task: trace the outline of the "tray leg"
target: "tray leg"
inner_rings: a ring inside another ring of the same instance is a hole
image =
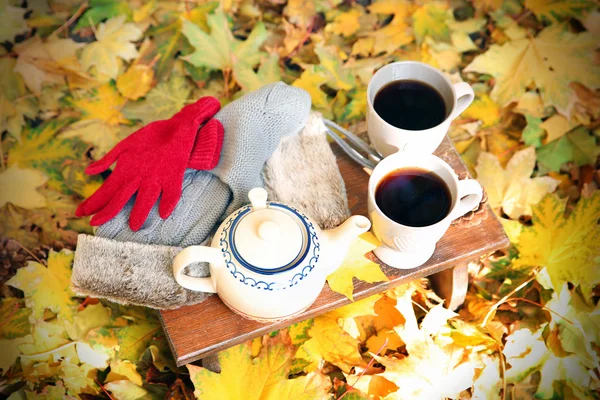
[[[219,373],[221,372],[220,362],[219,362],[217,353],[210,355],[201,359],[202,363],[202,366],[212,372]]]
[[[462,305],[465,299],[468,287],[468,275],[467,262],[464,262],[453,267],[429,276],[433,289],[441,298],[445,299],[445,307],[451,310],[455,310]]]

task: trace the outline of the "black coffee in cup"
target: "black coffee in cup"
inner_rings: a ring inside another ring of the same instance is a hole
[[[450,190],[445,181],[435,173],[419,168],[408,167],[395,170],[385,175],[378,184],[375,193],[375,201],[380,210],[389,218],[395,222],[406,226],[421,227],[432,225],[444,219],[448,214],[452,205],[452,198]]]
[[[400,129],[413,130],[424,130],[437,126],[445,120],[447,113],[445,102],[441,94],[433,87],[423,82],[414,80],[396,80],[382,87],[377,93],[375,97],[373,106],[377,114],[388,123]]]

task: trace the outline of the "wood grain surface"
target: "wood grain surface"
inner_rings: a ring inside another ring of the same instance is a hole
[[[319,297],[311,307],[291,320],[275,323],[261,323],[245,319],[230,311],[215,294],[202,303],[173,310],[160,311],[161,320],[178,367],[243,342],[306,319],[314,317],[350,303],[346,297],[330,290],[326,284]],[[400,270],[382,264],[382,270],[389,278],[388,282],[370,284],[354,279],[354,299],[357,300],[383,291],[414,279],[428,276],[479,257],[483,255],[508,246],[509,242],[500,223],[488,207],[489,216],[478,226],[466,228],[458,224],[451,227],[437,245],[435,253],[430,260],[420,267],[410,270]],[[369,176],[361,167],[346,156],[333,144],[334,152],[338,158],[338,164],[346,185],[349,205],[353,214],[367,215],[366,193]],[[457,174],[467,172],[466,167],[447,137],[434,154],[448,162]]]

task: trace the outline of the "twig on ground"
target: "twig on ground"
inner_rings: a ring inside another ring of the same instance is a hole
[[[74,21],[78,19],[88,6],[88,2],[86,1],[82,3],[75,13],[61,26],[55,31],[52,33],[58,36],[63,30],[68,29],[68,28]],[[67,38],[68,36],[68,31],[66,34]]]

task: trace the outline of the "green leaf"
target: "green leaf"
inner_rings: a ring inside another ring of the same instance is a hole
[[[183,76],[179,75],[172,75],[168,80],[160,83],[148,93],[144,100],[140,100],[134,103],[130,102],[124,107],[123,114],[129,119],[136,120],[140,120],[145,124],[158,120],[167,119],[171,117],[181,109],[186,103],[192,88]]]
[[[144,315],[139,313],[133,316],[124,316],[128,321],[127,326],[117,329],[116,334],[119,344],[119,348],[117,354],[120,359],[129,360],[135,363],[139,360],[141,356],[151,343],[155,341],[155,337],[162,331],[160,325],[152,309],[150,314]]]
[[[69,159],[75,159],[86,150],[87,145],[75,138],[70,139],[58,138],[55,136],[71,121],[66,119],[53,119],[50,121],[39,125],[35,127],[26,127],[21,135],[21,141],[8,149],[8,165],[18,164],[21,167],[29,167],[38,169],[46,173],[50,178],[48,185],[53,188],[68,194],[72,193],[64,183],[64,178],[61,172],[64,162]]]
[[[25,117],[32,119],[36,116],[38,110],[36,98],[32,96],[27,96],[27,91],[22,76],[14,71],[17,62],[15,58],[4,57],[0,59],[0,132],[6,131],[16,139],[20,140],[22,128],[25,124]]]
[[[544,137],[545,133],[544,129],[540,126],[542,122],[541,118],[533,117],[529,115],[525,115],[527,123],[527,125],[522,133],[522,138],[525,144],[538,148],[538,147],[542,146],[542,138]]]
[[[231,70],[236,62],[243,62],[250,66],[256,65],[260,60],[262,53],[257,50],[267,37],[266,28],[262,22],[257,23],[245,41],[241,41],[235,38],[229,29],[225,15],[221,11],[208,15],[207,22],[210,29],[210,34],[206,33],[197,25],[187,20],[183,20],[182,32],[196,51],[182,58],[196,66],[202,66],[217,70]]]
[[[299,346],[306,341],[310,339],[309,331],[312,327],[314,323],[314,319],[309,319],[294,324],[289,327],[288,331],[293,345]]]
[[[181,32],[181,20],[174,20],[176,21],[163,25],[153,27],[148,30],[147,35],[153,37],[156,45],[155,54],[160,56],[155,66],[156,68],[156,78],[158,82],[163,82],[170,74],[176,60],[175,55],[182,50],[185,44],[185,41]]]
[[[328,79],[326,83],[332,88],[337,89],[349,90],[353,89],[356,84],[354,76],[351,69],[344,67],[335,51],[335,47],[324,47],[319,45],[315,47],[315,53],[318,55],[320,63],[319,65],[326,74]]]
[[[558,22],[573,17],[580,17],[587,11],[597,8],[597,2],[592,0],[525,0],[525,7],[529,8],[539,19],[554,22]]]
[[[367,106],[367,100],[366,87],[362,86],[359,88],[355,88],[348,92],[349,97],[350,96],[351,100],[344,108],[343,112],[339,116],[339,120],[343,122],[347,122],[364,119]]]
[[[281,73],[279,65],[279,57],[277,54],[273,53],[262,62],[256,73],[251,66],[245,62],[239,62],[234,64],[233,68],[233,72],[235,79],[242,88],[242,93],[247,93],[256,90],[265,85],[282,80],[281,79]]]
[[[596,139],[584,127],[580,127],[557,140],[547,144],[537,149],[537,159],[542,171],[559,171],[562,165],[567,162],[571,161],[575,163],[579,166],[593,164],[600,153],[600,147],[596,143]]]
[[[26,32],[29,29],[25,20],[24,21],[24,16],[27,11],[26,9],[18,7],[13,7],[8,0],[0,0],[0,15],[2,15],[2,24],[0,24],[0,42],[8,41],[12,41],[16,35]]]
[[[127,21],[131,19],[132,12],[127,1],[102,0],[90,0],[90,6],[79,19],[75,27],[75,30],[88,27],[92,24],[95,25],[109,18],[119,15],[127,15]]]
[[[24,306],[24,300],[11,297],[2,299],[0,305],[0,332],[0,339],[13,339],[25,336],[31,333],[31,326],[29,322],[29,317],[32,311]]]

